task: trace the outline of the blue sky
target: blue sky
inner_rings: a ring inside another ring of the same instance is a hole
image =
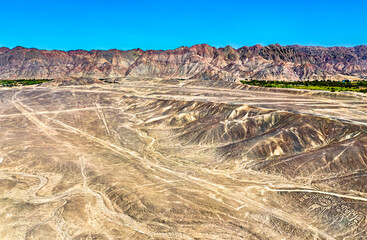
[[[227,0],[223,1],[214,0],[210,1],[174,1],[115,1],[111,0],[99,1],[92,0],[86,1],[82,0],[44,1],[9,0],[1,2],[1,15],[0,46],[13,47],[18,46],[65,50],[76,49],[130,49],[134,48],[151,49],[172,49],[182,46],[190,46],[195,44],[206,43],[218,47],[230,45],[236,48],[258,44],[266,45],[276,43],[283,45],[299,44],[304,45],[339,46],[351,46],[367,44],[367,0],[296,0],[270,1],[266,0],[248,1]]]

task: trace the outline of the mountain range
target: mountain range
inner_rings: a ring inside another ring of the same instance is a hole
[[[172,50],[146,50],[136,49],[124,51],[115,49],[107,50],[73,50],[69,51],[51,50],[41,50],[33,48],[16,47],[12,49],[4,47],[0,48],[0,79],[44,79],[77,78],[83,77],[100,79],[122,77],[148,77],[171,78],[236,81],[253,79],[262,80],[283,80],[288,81],[311,80],[358,80],[367,79],[367,46],[363,45],[352,47],[333,47],[301,46],[297,45],[283,46],[276,44],[265,46],[258,45],[236,49],[229,46],[222,48],[212,47],[206,44],[201,44],[190,47],[182,47]]]

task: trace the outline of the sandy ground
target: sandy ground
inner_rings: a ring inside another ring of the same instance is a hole
[[[9,88],[0,88],[0,239],[367,239],[366,215],[367,189],[366,185],[367,104],[363,95],[300,91],[274,91],[266,89],[244,89],[240,86],[207,82],[143,79],[119,79],[116,83],[62,86],[47,85]]]

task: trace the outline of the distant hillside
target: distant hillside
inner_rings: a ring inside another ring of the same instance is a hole
[[[258,45],[236,49],[229,46],[222,48],[217,48],[204,44],[188,47],[182,47],[172,50],[151,50],[145,51],[138,49],[123,51],[114,49],[105,51],[97,50],[87,51],[83,50],[61,51],[56,50],[50,51],[19,47],[11,49],[4,47],[0,49],[0,79],[50,79],[70,77],[82,77],[103,78],[131,76],[136,77],[154,77],[211,79],[231,81],[246,79],[273,80],[286,80],[290,81],[305,80],[339,80],[348,79],[352,80],[367,79],[367,46],[363,45],[354,47],[317,47],[293,45],[289,46],[274,45],[264,46]]]

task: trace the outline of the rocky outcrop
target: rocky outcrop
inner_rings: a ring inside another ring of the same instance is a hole
[[[210,79],[232,81],[244,79],[279,80],[295,81],[300,80],[339,80],[348,79],[352,80],[367,79],[367,46],[363,45],[349,48],[343,47],[333,47],[329,48],[293,45],[288,47],[277,44],[266,46],[257,45],[250,47],[243,47],[236,50],[229,46],[222,48],[217,48],[204,44],[189,47],[182,47],[172,50],[162,51],[151,50],[145,51],[138,49],[124,51],[113,49],[105,51],[96,50],[88,51],[83,50],[61,51],[56,50],[50,51],[19,47],[11,49],[4,47],[0,48],[0,79],[11,79],[44,78],[48,79],[63,78],[83,78],[139,77],[184,78]]]

